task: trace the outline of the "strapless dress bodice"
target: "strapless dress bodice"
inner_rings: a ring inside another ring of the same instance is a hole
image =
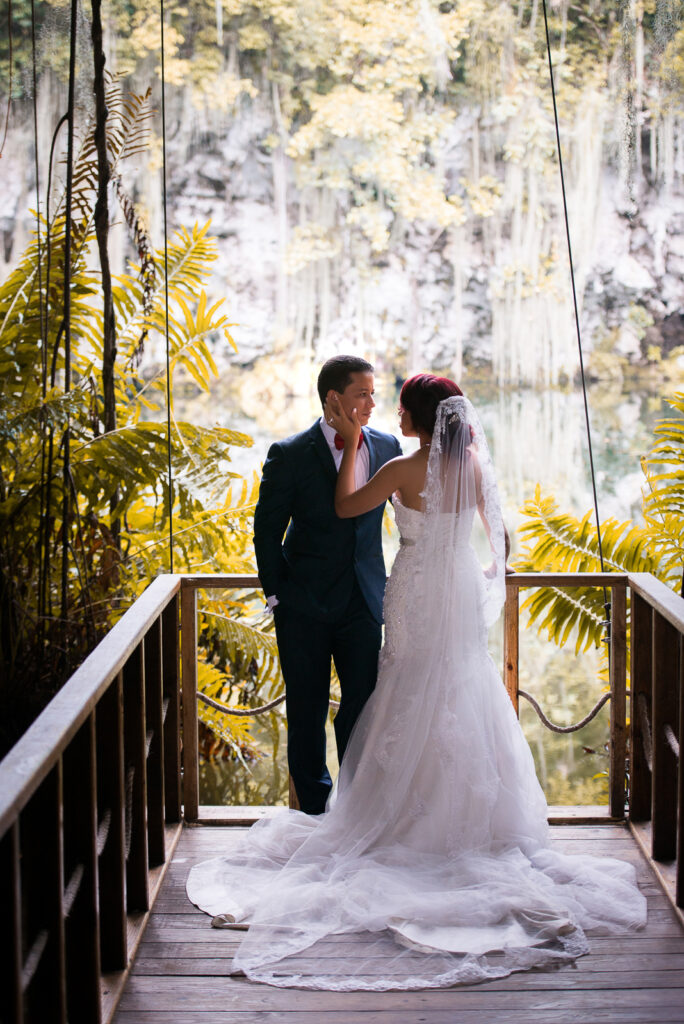
[[[397,493],[393,497],[393,504],[395,519],[402,543],[408,544],[415,543],[419,536],[423,520],[424,513],[420,510],[409,507],[403,504]]]

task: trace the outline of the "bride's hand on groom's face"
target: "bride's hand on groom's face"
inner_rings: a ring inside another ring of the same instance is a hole
[[[337,392],[330,390],[327,395],[324,407],[324,416],[327,422],[331,426],[347,441],[354,441],[358,436],[361,429],[356,408],[349,413],[344,409]]]

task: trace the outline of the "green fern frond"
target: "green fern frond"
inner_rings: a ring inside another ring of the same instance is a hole
[[[643,498],[645,527],[609,519],[601,527],[604,568],[609,571],[652,573],[676,590],[681,586],[684,563],[684,424],[681,419],[663,419],[655,430],[656,442],[642,462],[647,488]],[[590,511],[581,519],[559,512],[554,497],[542,497],[541,488],[537,485],[534,498],[524,504],[522,512],[526,519],[519,531],[525,542],[523,553],[513,564],[517,570],[534,572],[553,571],[600,571],[598,536]],[[530,620],[561,646],[574,634],[577,652],[600,642],[604,616],[601,590],[545,588],[533,592],[521,606],[530,613]],[[668,403],[681,416],[684,412],[684,393],[677,393]]]
[[[574,631],[576,635],[575,653],[578,654],[592,646],[598,646],[604,633],[603,621],[605,617],[602,591],[595,588],[572,588],[564,589],[553,587],[534,589],[520,608],[529,612],[530,622],[538,622],[539,631],[546,630],[548,638],[563,647]]]
[[[202,609],[202,615],[212,633],[216,634],[226,645],[232,660],[241,659],[243,663],[253,661],[257,667],[260,688],[265,684],[268,686],[269,698],[280,695],[284,686],[280,669],[277,644],[274,634],[262,631],[242,620],[230,617],[217,611]]]
[[[140,488],[151,488],[153,496],[162,500],[168,513],[168,496],[166,492],[167,432],[165,425],[143,421],[93,438],[75,449],[72,455],[73,472],[80,490],[91,506],[105,499],[109,501],[118,493],[118,505],[114,514],[121,517]],[[230,446],[235,445],[249,446],[253,442],[247,435],[222,427],[202,428],[186,423],[177,423],[172,439],[172,467],[175,495],[181,519],[200,511],[206,505],[212,505],[225,488],[227,479],[237,475],[228,469]]]
[[[246,750],[253,757],[253,739],[250,732],[251,718],[228,716],[199,700],[198,705],[198,717],[222,743],[229,747],[235,757],[248,769],[245,757]],[[222,702],[226,696],[226,690],[230,683],[226,676],[215,666],[199,660],[197,667],[197,681],[198,691]]]
[[[591,510],[581,519],[559,511],[555,499],[550,496],[542,496],[541,489],[537,484],[534,498],[525,503],[522,512],[526,519],[519,531],[526,542],[523,552],[512,564],[519,572],[601,572],[601,565],[597,532]],[[522,609],[528,611],[532,623],[536,622],[540,631],[545,630],[549,638],[562,647],[574,635],[576,653],[600,644],[604,631],[605,610],[603,606],[603,593],[600,588],[551,588],[534,589],[523,603]],[[653,537],[648,529],[611,519],[601,525],[604,570],[621,572],[657,572],[658,562],[653,550]]]
[[[521,511],[526,520],[518,531],[526,542],[524,552],[513,565],[520,571],[598,572],[601,568],[597,530],[592,520],[593,514],[590,510],[581,520],[559,511],[554,497],[543,497],[538,483],[534,499],[525,503]],[[610,519],[601,524],[604,567],[606,571],[629,572],[654,572],[655,560],[650,551],[651,539],[648,530],[626,522]]]
[[[642,463],[646,477],[648,492],[644,499],[644,514],[653,519],[670,515],[684,516],[684,423],[681,418],[662,420],[655,431],[657,440],[648,456]],[[682,416],[684,412],[684,393],[677,393],[669,402],[670,406]]]

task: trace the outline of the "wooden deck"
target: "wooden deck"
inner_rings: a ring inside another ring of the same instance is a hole
[[[645,930],[630,937],[593,937],[591,954],[557,970],[520,973],[501,980],[473,986],[416,992],[334,993],[273,988],[229,976],[232,954],[241,937],[234,932],[211,929],[208,917],[195,909],[185,897],[185,880],[192,864],[227,851],[243,829],[207,826],[184,829],[153,908],[115,1017],[115,1024],[261,1024],[278,1021],[284,1024],[469,1024],[572,1024],[684,1022],[684,929],[626,825],[553,826],[553,841],[561,850],[619,857],[636,864],[640,884],[647,896],[649,916]],[[342,938],[330,941],[343,956]]]

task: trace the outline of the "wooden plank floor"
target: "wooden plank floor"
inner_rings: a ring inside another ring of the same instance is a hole
[[[629,831],[620,825],[554,826],[553,844],[565,852],[589,852],[618,857],[636,864],[639,881],[649,901],[647,929],[630,937],[593,937],[591,954],[557,970],[519,973],[481,985],[415,992],[336,993],[274,988],[227,976],[240,933],[210,928],[209,918],[195,909],[185,897],[185,883],[191,864],[226,852],[242,829],[205,826],[184,830],[152,912],[115,1018],[115,1024],[308,1024],[574,1024],[684,1022],[684,931]]]

